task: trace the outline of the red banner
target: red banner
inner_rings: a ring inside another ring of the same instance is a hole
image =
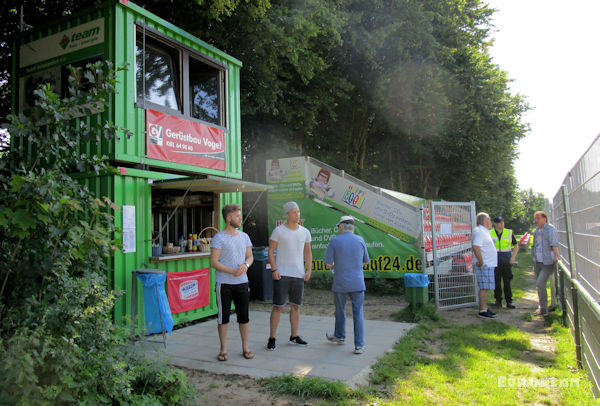
[[[169,304],[171,309],[171,313],[179,313],[207,306],[209,303],[209,295],[210,273],[209,268],[182,272],[171,272],[167,273],[167,288]]]
[[[225,170],[226,164],[225,141],[225,134],[223,130],[199,123],[153,110],[147,109],[146,114],[147,148],[147,157],[167,161],[220,170]]]

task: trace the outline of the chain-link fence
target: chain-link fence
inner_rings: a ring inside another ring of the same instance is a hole
[[[600,397],[600,221],[600,137],[597,137],[588,150],[567,175],[561,188],[554,197],[550,215],[551,221],[557,229],[559,237],[560,296],[564,320],[570,327],[576,346],[578,364],[586,370],[595,388],[595,395]]]

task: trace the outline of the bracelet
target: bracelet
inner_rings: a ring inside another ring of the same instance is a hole
[[[278,271],[278,269],[276,268],[274,269],[272,269],[272,273]]]

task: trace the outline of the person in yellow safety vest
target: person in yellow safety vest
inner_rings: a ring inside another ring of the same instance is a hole
[[[493,219],[493,227],[490,231],[492,239],[498,255],[498,264],[495,270],[495,289],[494,293],[496,301],[494,305],[497,307],[502,307],[502,288],[501,283],[503,283],[504,297],[506,301],[506,307],[513,310],[515,307],[512,302],[512,298],[511,281],[513,277],[512,269],[519,247],[512,230],[508,229],[504,227],[504,220],[502,216],[498,216]]]

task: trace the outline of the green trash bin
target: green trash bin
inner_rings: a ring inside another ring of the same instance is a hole
[[[426,274],[416,273],[408,273],[404,275],[405,283],[405,289],[406,299],[410,304],[414,306],[418,304],[428,303],[428,291],[429,279]]]

